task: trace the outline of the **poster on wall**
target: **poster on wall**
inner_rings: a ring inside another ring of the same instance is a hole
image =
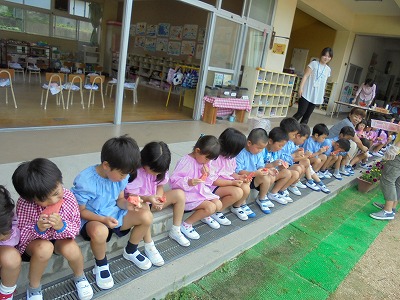
[[[285,44],[275,43],[273,45],[272,52],[275,54],[284,55],[286,49],[286,45]]]
[[[140,35],[142,36],[146,35],[146,22],[141,22],[136,24],[136,35]]]
[[[195,41],[182,41],[181,52],[182,55],[190,55],[194,56],[195,52],[195,48],[196,44]]]
[[[198,26],[199,25],[191,24],[185,24],[183,28],[183,39],[188,39],[195,40],[197,36]]]
[[[168,54],[171,55],[178,56],[180,55],[181,47],[181,42],[169,41],[168,46]]]
[[[203,44],[197,44],[196,49],[195,55],[195,59],[201,59],[203,50]]]
[[[145,35],[150,36],[156,36],[158,27],[157,25],[148,25],[147,28],[147,34]]]
[[[158,51],[167,52],[168,48],[168,39],[166,38],[157,38],[156,47],[156,51]]]
[[[200,27],[198,31],[198,35],[197,40],[199,42],[204,42],[206,32],[206,28],[204,27]]]
[[[170,28],[170,24],[168,23],[159,23],[158,25],[158,29],[157,36],[164,37],[168,37],[169,35]]]
[[[155,52],[156,50],[156,38],[151,37],[147,37],[145,41],[145,50],[146,50],[150,52]]]
[[[182,38],[182,26],[171,26],[170,29],[170,40],[181,40]]]
[[[130,27],[129,35],[132,36],[136,35],[136,24],[131,24]]]
[[[135,42],[134,46],[139,48],[143,48],[145,47],[145,43],[146,39],[144,36],[136,36],[135,38]]]

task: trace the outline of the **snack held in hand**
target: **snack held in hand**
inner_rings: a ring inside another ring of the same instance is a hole
[[[247,175],[247,180],[253,180],[251,179],[255,177],[255,172],[252,172]]]
[[[42,214],[45,214],[49,216],[54,213],[59,213],[59,212],[64,201],[64,199],[61,199],[61,200],[54,204],[46,207],[42,212]]]
[[[140,197],[139,196],[131,195],[127,198],[127,200],[128,202],[140,208],[142,206],[140,201]]]
[[[208,177],[207,173],[203,173],[201,177],[200,176],[200,180],[205,181],[206,181],[207,177]]]
[[[286,170],[289,166],[287,162],[282,160],[281,163],[281,164]]]
[[[159,198],[159,201],[163,203],[166,202],[166,197],[164,194],[163,196]]]

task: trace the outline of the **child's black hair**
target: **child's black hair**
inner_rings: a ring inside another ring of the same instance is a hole
[[[300,129],[300,124],[295,118],[291,117],[286,117],[288,118],[284,118],[280,123],[280,127],[286,131],[287,133],[296,132],[300,132],[301,128]]]
[[[269,133],[269,139],[271,139],[275,144],[275,142],[288,141],[289,139],[288,133],[282,128],[280,127],[274,127]]]
[[[171,161],[171,153],[166,143],[162,142],[163,141],[157,142],[153,141],[145,145],[141,152],[140,151],[141,157],[141,163],[142,167],[147,166],[154,172],[159,173],[157,176],[157,182],[160,182],[164,180],[167,170],[168,172]]]
[[[5,235],[9,234],[12,228],[12,222],[14,215],[14,209],[15,205],[13,200],[12,199],[8,190],[2,185],[0,185],[0,235]]]
[[[316,124],[313,128],[312,134],[313,136],[317,134],[319,135],[317,136],[325,135],[329,135],[329,131],[328,127],[324,124],[322,123],[318,123],[320,124]]]
[[[363,119],[355,126],[355,130],[359,130],[358,126],[361,124],[363,124],[366,126],[364,128],[368,126],[368,122],[364,119]]]
[[[12,176],[12,181],[15,189],[21,197],[28,201],[32,201],[37,200],[41,202],[45,201],[48,196],[56,189],[59,184],[62,184],[62,173],[55,163],[45,158],[37,158],[33,160],[21,163],[14,172]]]
[[[342,134],[343,138],[345,136],[349,136],[354,137],[355,135],[355,131],[353,127],[349,126],[344,126],[340,131],[339,135],[340,134]]]
[[[311,133],[310,127],[306,124],[300,124],[300,129],[298,133],[301,137],[305,136],[309,137]]]
[[[371,144],[371,142],[366,138],[360,138],[361,143],[365,146],[365,147],[370,148]]]
[[[136,178],[137,174],[137,170],[140,166],[140,151],[138,146],[135,140],[127,135],[112,138],[106,141],[102,148],[101,153],[101,162],[107,162],[112,170],[116,169],[120,170],[124,174],[130,174],[129,182]]]
[[[350,141],[346,139],[342,139],[344,138],[337,140],[337,142],[339,146],[344,152],[348,152],[350,149]]]
[[[193,148],[194,151],[197,147],[198,148],[200,149],[200,154],[202,155],[206,155],[207,158],[211,160],[217,159],[220,153],[220,145],[219,141],[215,136],[209,135],[204,135],[199,138]]]
[[[265,129],[261,128],[254,128],[249,134],[247,140],[251,142],[252,144],[256,144],[260,142],[267,143],[268,141],[268,135]]]
[[[246,145],[246,137],[243,133],[238,130],[234,128],[228,128],[223,131],[219,137],[219,141],[221,146],[220,155],[227,158],[233,158],[237,156],[240,152]]]

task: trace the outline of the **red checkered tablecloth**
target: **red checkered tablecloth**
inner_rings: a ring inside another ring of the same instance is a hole
[[[234,110],[243,110],[250,111],[251,107],[248,100],[237,98],[222,98],[207,96],[206,95],[203,99],[202,114],[203,115],[205,103],[204,102],[206,101],[213,104],[213,108],[214,107],[218,108],[217,112],[217,116],[223,116],[232,114]]]

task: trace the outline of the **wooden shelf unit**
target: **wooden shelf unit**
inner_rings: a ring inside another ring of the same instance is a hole
[[[249,89],[249,98],[251,105],[251,110],[248,118],[263,118],[286,117],[292,94],[294,82],[296,75],[271,71],[260,68],[255,68],[245,67],[243,73],[241,86]]]

